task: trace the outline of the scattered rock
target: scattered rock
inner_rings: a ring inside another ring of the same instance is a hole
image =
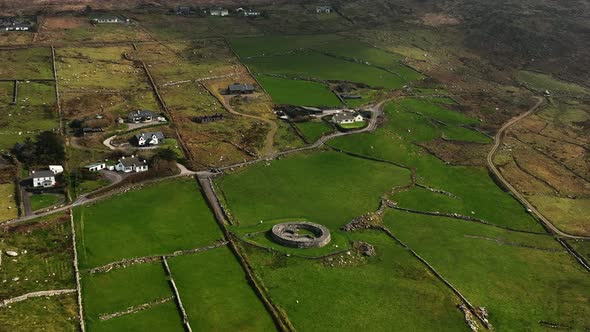
[[[7,256],[11,257],[15,257],[19,255],[18,254],[16,251],[7,251],[5,252]]]
[[[376,254],[376,252],[374,246],[370,244],[365,242],[360,241],[357,243],[357,247],[360,253],[366,256],[375,256]]]

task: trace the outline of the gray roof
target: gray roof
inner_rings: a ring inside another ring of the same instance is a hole
[[[137,167],[146,165],[146,162],[142,159],[137,158],[139,157],[124,157],[126,158],[122,158],[119,160],[123,166],[128,167],[135,166]]]
[[[136,110],[128,113],[128,117],[133,117],[137,116],[146,117],[155,117],[158,115],[154,112],[149,110]]]
[[[356,113],[350,112],[341,112],[343,113],[338,113],[333,116],[333,120],[336,122],[338,122],[350,120],[354,120],[354,119],[357,115]]]
[[[50,177],[54,177],[55,175],[52,171],[48,170],[42,170],[38,171],[35,171],[33,174],[33,178],[41,178]]]
[[[228,89],[231,91],[253,91],[255,86],[248,84],[235,83],[230,85],[229,84]]]
[[[11,17],[12,18],[0,18],[0,27],[31,27],[33,23],[28,20],[24,19]]]
[[[146,139],[150,138],[155,135],[159,140],[161,140],[165,138],[164,134],[161,132],[145,132],[143,133],[137,134],[136,133],[135,138],[139,140],[142,136],[143,137]]]

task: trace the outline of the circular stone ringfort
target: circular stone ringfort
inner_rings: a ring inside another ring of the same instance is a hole
[[[278,243],[285,246],[297,248],[313,248],[322,247],[329,243],[331,239],[330,232],[325,226],[309,222],[285,222],[273,226],[271,230],[271,238]]]

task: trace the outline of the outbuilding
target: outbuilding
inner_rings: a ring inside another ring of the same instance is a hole
[[[95,163],[88,165],[85,166],[86,169],[91,172],[97,172],[106,168],[106,163],[102,162],[97,162],[99,163]]]
[[[229,14],[229,10],[224,8],[219,7],[217,8],[211,8],[209,11],[210,15],[213,16],[221,16],[221,17],[230,15]]]
[[[229,85],[227,89],[227,93],[232,95],[239,94],[252,94],[255,90],[254,86],[249,84],[234,83],[234,84]]]

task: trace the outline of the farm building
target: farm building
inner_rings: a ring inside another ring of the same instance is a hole
[[[144,172],[148,170],[148,165],[146,160],[142,160],[138,157],[133,155],[130,157],[122,157],[114,167],[116,171],[128,173],[133,172]]]
[[[334,114],[333,118],[332,119],[333,122],[340,125],[344,124],[348,124],[360,122],[363,122],[364,120],[363,116],[357,113],[349,111],[345,111],[343,112]]]
[[[139,146],[149,146],[158,145],[163,142],[164,138],[165,138],[163,133],[161,132],[146,132],[135,135],[135,143]]]
[[[237,15],[248,17],[254,17],[259,16],[262,14],[258,11],[257,11],[250,9],[239,8],[235,11],[239,14]]]
[[[59,165],[49,165],[49,170],[55,174],[58,174],[63,173],[64,170],[63,166]]]
[[[180,6],[176,7],[176,14],[179,15],[190,15],[191,13],[191,7],[187,6]]]
[[[333,8],[330,6],[319,6],[317,7],[316,8],[316,13],[321,14],[325,13],[329,13],[333,12]]]
[[[0,18],[0,30],[3,31],[29,31],[33,29],[33,23],[27,20],[19,18]]]
[[[154,120],[157,116],[157,114],[151,111],[147,110],[137,110],[129,113],[127,118],[128,122],[135,123],[146,122],[150,122]]]
[[[232,95],[239,94],[249,94],[253,93],[255,89],[253,85],[237,83],[235,83],[228,86],[227,91],[228,94],[234,94]]]
[[[95,17],[90,20],[94,23],[124,23],[129,22],[129,19],[124,19],[117,16],[103,16],[99,17]]]
[[[197,123],[206,123],[218,121],[223,120],[223,114],[213,114],[215,115],[211,115],[194,117],[192,120]]]
[[[106,168],[106,164],[103,162],[97,162],[99,163],[95,163],[88,165],[84,166],[84,168],[91,172],[96,172],[102,170]]]
[[[91,127],[85,127],[78,129],[76,133],[77,136],[85,136],[91,134],[104,132],[104,130],[102,128],[98,127],[95,128]]]
[[[211,8],[209,11],[210,15],[213,16],[228,16],[229,14],[229,10],[224,8],[218,7],[220,8]]]
[[[49,170],[41,170],[39,171],[33,171],[32,174],[33,183],[33,187],[37,188],[38,187],[42,187],[47,188],[55,186],[56,182],[55,178],[55,174],[53,171]]]

